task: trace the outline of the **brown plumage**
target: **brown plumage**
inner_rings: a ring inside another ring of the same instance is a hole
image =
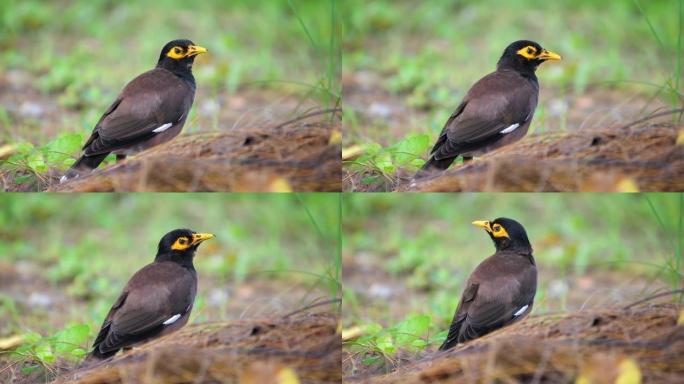
[[[466,160],[521,139],[527,132],[537,105],[539,88],[535,70],[545,60],[560,60],[560,56],[544,49],[535,42],[523,40],[510,44],[505,50],[497,65],[496,71],[487,75],[474,84],[446,123],[440,135],[432,149],[428,160],[417,176],[422,176],[435,169],[442,170],[447,169],[458,156],[463,156]]]
[[[119,350],[177,330],[187,323],[196,296],[198,279],[193,263],[193,259],[196,249],[202,241],[212,238],[214,235],[197,233],[186,229],[179,229],[170,232],[161,239],[154,262],[144,267],[133,275],[108,313],[96,338],[89,359],[104,359],[115,355]]]
[[[483,261],[473,272],[467,280],[464,291],[451,324],[448,335],[439,350],[446,350],[460,343],[474,339],[497,329],[520,320],[529,314],[532,308],[537,284],[537,271],[530,244],[524,229],[517,221],[504,218],[499,218],[493,221],[477,221],[472,224],[484,227],[495,243],[496,253]]]
[[[196,86],[191,69],[196,55],[206,52],[205,48],[197,46],[189,40],[175,40],[166,44],[162,50],[156,68],[142,74],[126,85],[118,97],[105,112],[96,125],[91,135],[83,147],[83,154],[61,179],[62,182],[94,169],[111,153],[116,154],[119,161],[129,155],[170,140],[180,133],[193,103]]]

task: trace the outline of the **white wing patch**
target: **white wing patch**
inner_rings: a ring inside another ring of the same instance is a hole
[[[512,132],[520,126],[520,124],[519,123],[515,123],[506,128],[499,132],[502,134],[506,134]]]
[[[174,315],[162,323],[165,325],[173,324],[175,322],[181,317],[181,314],[176,314]]]
[[[527,305],[525,305],[512,315],[515,317],[519,316],[525,312],[529,306]]]
[[[155,129],[151,132],[158,133],[163,132],[168,129],[174,124],[170,123],[166,123]]]

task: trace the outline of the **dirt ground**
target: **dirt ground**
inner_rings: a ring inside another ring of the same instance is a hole
[[[219,133],[186,135],[101,171],[63,184],[53,183],[47,191],[68,192],[174,191],[259,192],[316,191],[339,191],[341,187],[341,176],[340,145],[334,142],[334,132],[340,129],[326,121],[330,116],[319,117],[311,122],[299,122],[266,129],[260,128],[235,130],[228,133]]]
[[[244,351],[245,355],[264,356],[263,360],[254,356],[255,364],[262,364],[269,369],[279,370],[284,367],[289,367],[299,374],[299,360],[291,361],[289,355],[283,351],[292,349],[293,356],[324,360],[333,358],[324,354],[334,351],[322,351],[316,348],[329,348],[326,332],[336,332],[337,322],[330,312],[337,304],[319,305],[310,310],[288,316],[292,312],[327,300],[328,294],[310,283],[260,274],[238,282],[224,282],[208,276],[200,276],[198,297],[204,304],[193,310],[193,318],[205,319],[208,323],[193,321],[184,328],[179,340],[173,335],[166,340],[172,344],[183,344],[188,350],[195,349],[193,356],[204,356],[210,348],[218,348],[233,356],[236,349]],[[28,260],[12,264],[0,262],[0,289],[4,299],[11,299],[17,312],[16,318],[8,320],[17,322],[27,329],[59,329],[91,312],[92,306],[87,297],[76,297],[66,294],[68,287],[63,283],[51,283],[40,273],[42,267]],[[0,352],[0,382],[30,383],[46,380],[37,376],[27,376],[21,373],[21,367]],[[50,378],[72,372],[79,363],[63,360],[53,366]],[[245,328],[261,326],[268,331],[256,338],[245,338]],[[317,372],[300,374],[301,382],[326,382],[310,379],[310,375],[323,375],[328,366],[323,364]],[[307,345],[299,345],[297,338],[307,334],[312,337],[318,335],[320,339],[311,339]],[[325,374],[340,376],[338,345],[337,350],[338,369]],[[273,351],[249,343],[264,343],[278,350]],[[113,366],[118,367],[120,360],[130,361],[120,354]],[[139,364],[143,359],[136,352],[134,361]],[[206,352],[198,351],[206,346]],[[184,337],[194,340],[189,343]],[[199,333],[203,338],[195,337]],[[144,351],[151,350],[145,346]]]
[[[198,324],[186,327],[174,334],[152,342],[115,357],[111,360],[66,373],[54,382],[87,384],[104,383],[237,383],[332,383],[341,381],[340,360],[340,336],[337,332],[337,317],[329,313],[305,312],[284,317],[217,323]]]
[[[573,133],[536,135],[482,157],[471,164],[456,166],[446,171],[418,180],[410,179],[397,187],[397,191],[414,191],[427,192],[450,191],[559,192],[667,192],[684,191],[684,146],[679,138],[684,135],[684,125],[645,122],[639,124],[597,129],[586,129]]]
[[[626,382],[634,382],[637,377],[647,383],[675,383],[684,381],[684,361],[680,358],[684,352],[684,327],[677,322],[681,315],[681,308],[671,304],[655,304],[645,303],[640,305],[592,309],[569,313],[533,316],[523,321],[444,352],[427,352],[420,358],[386,375],[346,378],[347,382],[372,383],[476,383],[486,382],[519,383],[614,383],[619,377]]]
[[[343,187],[345,191],[371,192],[376,191],[530,191],[684,191],[684,144],[684,125],[672,124],[673,114],[640,121],[671,109],[660,101],[643,94],[600,87],[591,87],[581,93],[565,93],[555,89],[543,88],[540,92],[540,102],[545,109],[542,117],[539,109],[535,118],[536,129],[518,143],[485,155],[466,165],[456,164],[447,171],[419,180],[413,180],[414,170],[400,170],[393,178],[380,185],[364,185],[360,180],[369,175],[345,169]],[[383,90],[381,75],[361,72],[343,76],[345,93],[344,108],[355,112],[358,127],[344,126],[345,146],[372,141],[388,146],[411,133],[425,132],[424,125],[431,112],[406,106],[405,95],[395,95]]]
[[[85,192],[94,191],[341,191],[341,119],[338,109],[325,109],[316,101],[298,91],[255,88],[244,87],[233,93],[215,93],[199,84],[194,106],[194,118],[187,122],[181,135],[168,143],[141,153],[120,164],[100,169],[87,177],[60,185],[58,181],[64,171],[55,169],[38,178],[37,185],[31,183],[17,184],[9,177],[2,177],[5,191],[30,191],[39,190]],[[58,96],[41,93],[31,82],[31,75],[17,69],[0,76],[0,103],[12,119],[12,125],[4,127],[3,135],[13,141],[28,141],[41,146],[74,124],[94,125],[99,115],[92,117],[93,122],[83,121],[77,108],[64,108],[57,102]]]
[[[544,277],[539,283],[541,290],[531,317],[523,322],[526,326],[500,331],[506,334],[524,335],[526,331],[532,335],[524,341],[526,346],[543,348],[533,353],[544,354],[556,348],[555,339],[561,336],[550,334],[538,326],[566,328],[563,340],[574,340],[583,347],[593,345],[593,339],[607,339],[612,338],[601,329],[590,337],[582,333],[587,319],[592,316],[608,316],[612,320],[621,316],[636,316],[630,311],[614,315],[610,313],[651,295],[667,292],[670,288],[657,279],[637,275],[623,271],[600,269],[590,269],[581,274],[565,273],[546,265]],[[351,328],[370,319],[384,326],[390,326],[410,313],[420,313],[433,307],[436,287],[420,289],[406,285],[410,276],[391,274],[382,266],[386,259],[360,254],[353,257],[343,256],[344,289],[354,301],[344,301],[344,328]],[[362,361],[370,356],[365,352],[343,347],[342,374],[352,382],[403,382],[409,383],[456,382],[472,383],[489,382],[483,374],[487,359],[500,358],[506,354],[492,356],[481,350],[475,362],[460,360],[463,355],[470,359],[469,354],[455,354],[443,361],[434,345],[420,352],[402,350],[386,359],[385,364],[365,365]],[[479,370],[476,372],[459,372],[456,368],[443,376],[429,372],[433,364],[460,366],[464,364],[472,364],[462,369]],[[573,367],[562,368],[569,376],[561,380],[560,376],[554,376],[550,379],[535,381],[540,383],[573,382],[577,372]],[[671,308],[661,311],[660,307],[653,307],[655,317],[669,318],[672,325],[677,323],[677,309]],[[621,356],[625,353],[622,349],[598,348],[594,351],[590,347],[586,352],[588,356],[601,356],[604,351],[610,356]],[[618,324],[627,335],[638,335],[640,327],[635,327],[636,321]],[[508,380],[506,376],[493,377],[504,383],[533,382],[528,376],[522,376]],[[511,343],[501,347],[506,351],[513,348],[517,339],[513,337]],[[485,348],[499,351],[498,338],[495,343]],[[452,293],[454,310],[460,291]],[[647,306],[637,316],[649,317]],[[577,334],[572,335],[568,327],[577,327]],[[480,344],[469,343],[461,349],[472,351],[468,346]],[[676,372],[677,377],[684,377],[683,370]],[[566,357],[568,353],[564,348],[559,354]],[[684,343],[675,346],[684,352]],[[444,331],[449,326],[445,322]]]

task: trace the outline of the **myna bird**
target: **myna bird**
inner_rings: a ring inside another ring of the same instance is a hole
[[[540,64],[548,60],[560,60],[561,56],[542,48],[537,42],[522,40],[510,44],[504,51],[498,62],[496,71],[485,76],[473,85],[455,111],[448,119],[437,141],[433,147],[428,160],[417,175],[426,175],[427,171],[447,169],[458,156],[463,156],[464,160],[469,160],[473,157],[519,140],[526,134],[537,105],[539,86],[535,71]]]
[[[215,236],[211,234],[199,233],[186,229],[177,229],[166,234],[160,241],[154,262],[142,268],[132,276],[108,313],[94,342],[89,358],[105,359],[114,355],[120,350],[175,331],[187,323],[194,301],[197,290],[198,278],[193,263],[193,258],[200,243]]]
[[[126,156],[170,140],[179,134],[186,120],[194,99],[196,86],[192,71],[192,65],[197,55],[207,52],[207,49],[196,45],[191,40],[175,40],[166,44],[162,50],[155,68],[138,76],[125,86],[117,98],[104,113],[96,125],[91,135],[84,145],[82,155],[60,180],[62,182],[94,169],[111,153],[115,153],[118,160],[123,160]]]
[[[446,350],[458,344],[479,337],[524,318],[532,309],[537,283],[537,271],[532,249],[525,230],[521,224],[511,219],[499,218],[493,221],[475,221],[473,224],[484,228],[490,236],[496,248],[496,252],[477,266],[468,279],[462,296],[451,324],[448,335],[440,350]]]

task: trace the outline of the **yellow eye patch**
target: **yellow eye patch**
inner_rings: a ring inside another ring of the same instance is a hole
[[[499,224],[494,224],[492,227],[491,232],[493,236],[499,238],[499,237],[503,237],[510,238],[506,230]]]
[[[181,59],[187,56],[187,52],[184,48],[177,46],[172,47],[167,53],[167,56],[174,59]]]
[[[190,239],[188,237],[182,236],[177,239],[171,247],[172,250],[184,251],[184,250],[188,249],[191,245]]]
[[[517,54],[531,60],[537,58],[538,54],[537,50],[538,49],[533,46],[530,45],[523,48],[517,51]]]
[[[471,224],[484,228],[488,232],[492,234],[495,238],[505,237],[510,239],[510,237],[505,229],[500,224],[496,223],[492,226],[489,221],[475,221]]]
[[[561,60],[561,56],[553,52],[547,51],[549,50],[543,49],[539,50],[533,46],[527,46],[517,51],[517,54],[524,57],[529,60],[547,60],[556,61]]]

